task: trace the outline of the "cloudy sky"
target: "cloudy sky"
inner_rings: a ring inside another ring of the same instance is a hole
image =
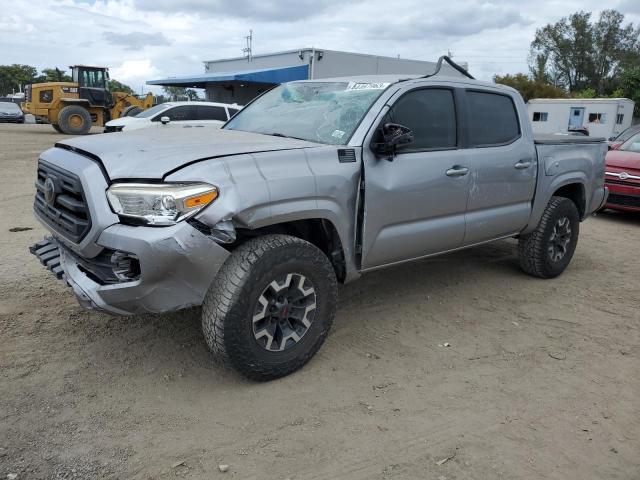
[[[492,1],[460,0],[447,2],[440,0],[365,0],[359,1],[313,0],[12,0],[2,2],[0,9],[0,64],[21,63],[43,68],[56,66],[62,68],[75,63],[109,66],[113,77],[141,91],[146,80],[203,72],[203,60],[241,56],[248,30],[254,31],[254,54],[305,47],[313,47],[431,60],[451,50],[455,59],[469,62],[471,72],[479,78],[489,79],[495,74],[526,72],[529,45],[537,28],[581,9],[598,13],[604,7],[617,9],[625,14],[627,20],[640,26],[640,0],[518,0]]]

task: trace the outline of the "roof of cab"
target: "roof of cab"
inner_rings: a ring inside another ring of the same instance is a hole
[[[437,75],[425,78],[423,75],[398,74],[388,75],[370,75],[350,76],[294,81],[290,83],[308,83],[331,82],[345,82],[368,83],[384,83],[393,84],[406,81],[422,80],[426,82],[441,83],[456,83],[501,90],[512,93],[517,91],[508,86],[491,82],[472,79],[460,76]]]

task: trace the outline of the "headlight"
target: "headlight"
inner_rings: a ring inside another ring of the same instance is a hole
[[[218,196],[218,189],[212,185],[204,183],[190,184],[153,184],[121,183],[112,185],[107,191],[108,201],[115,212],[119,215],[140,220],[147,224],[160,226],[171,225],[190,217],[215,200]]]

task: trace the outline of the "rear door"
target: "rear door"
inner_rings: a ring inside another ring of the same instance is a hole
[[[520,116],[513,98],[509,95],[498,92],[467,89],[464,94],[465,102],[464,129],[466,134],[465,143],[470,158],[471,180],[466,218],[466,229],[464,245],[470,245],[516,233],[526,227],[531,211],[531,203],[535,189],[537,170],[535,146],[529,134],[523,135],[531,130],[522,127],[529,117]]]
[[[368,269],[461,247],[465,229],[465,213],[470,179],[467,154],[461,147],[461,130],[458,116],[459,106],[457,90],[442,87],[413,89],[403,94],[392,104],[388,113],[376,121],[377,128],[367,137],[363,150],[365,189],[365,204],[362,246],[362,269]],[[413,144],[400,150],[392,161],[375,154],[369,146],[380,134],[380,126],[389,122],[402,124],[414,131],[415,139]]]
[[[196,121],[192,124],[202,126],[209,126],[220,127],[227,119],[227,114],[224,107],[220,106],[200,105],[196,105]]]

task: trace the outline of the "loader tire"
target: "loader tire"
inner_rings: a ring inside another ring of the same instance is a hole
[[[536,277],[548,279],[556,277],[562,273],[568,266],[576,249],[579,232],[580,218],[578,210],[574,202],[567,198],[553,196],[546,208],[536,229],[532,232],[519,238],[518,248],[520,267],[524,272]]]
[[[71,135],[84,135],[89,132],[92,124],[91,116],[85,108],[77,105],[70,105],[63,108],[58,115],[58,125],[63,133]]]
[[[52,126],[54,129],[55,130],[59,133],[64,133],[60,127],[60,126],[56,124],[52,124]]]
[[[202,328],[207,344],[214,355],[250,379],[264,381],[287,375],[299,369],[309,361],[324,342],[332,323],[337,303],[337,282],[334,270],[326,255],[311,243],[295,237],[277,234],[259,237],[248,241],[234,250],[221,268],[205,296],[202,309]]]
[[[131,117],[136,115],[142,112],[143,111],[140,107],[136,106],[127,106],[122,112],[120,118],[127,117]]]

